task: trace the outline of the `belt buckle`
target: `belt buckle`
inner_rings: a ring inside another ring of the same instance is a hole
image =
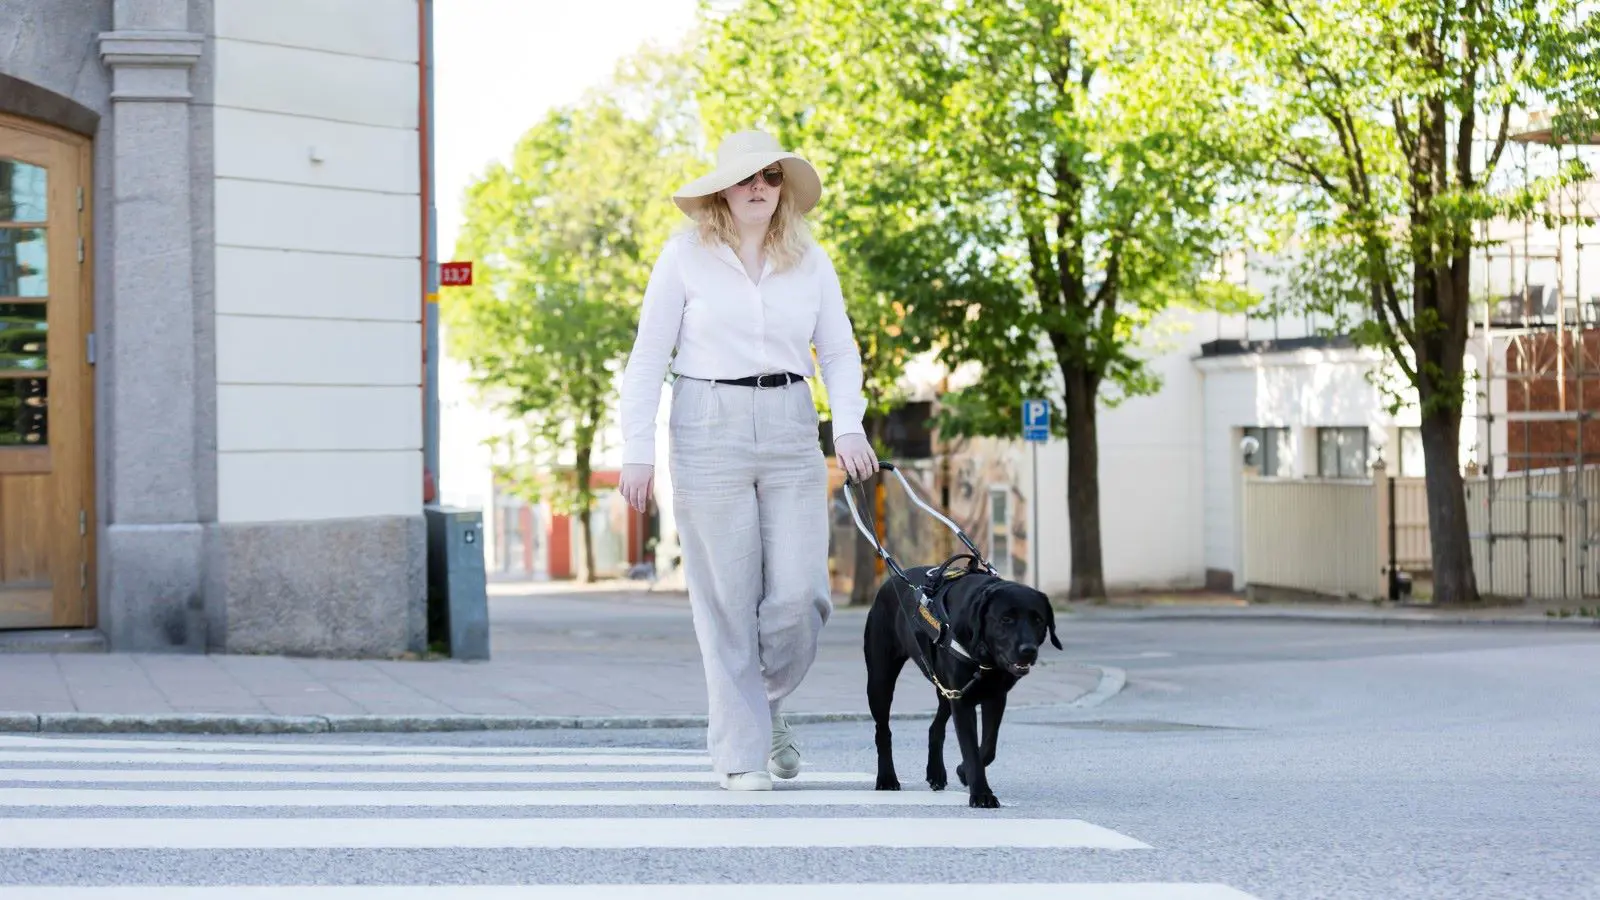
[[[769,375],[758,375],[756,379],[756,386],[759,390],[763,390],[775,388],[783,386],[786,382],[782,380],[784,376],[780,374],[773,374]],[[764,383],[767,378],[774,378],[774,383],[770,384]]]

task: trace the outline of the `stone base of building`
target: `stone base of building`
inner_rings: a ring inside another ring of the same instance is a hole
[[[212,652],[382,658],[426,649],[426,525],[422,515],[297,522],[212,525],[208,530],[205,550],[207,578],[204,607],[209,648]]]
[[[134,525],[119,524],[106,527],[99,559],[110,575],[103,584],[100,620],[109,648],[115,651],[204,653],[207,643],[207,625],[204,613],[204,528],[197,524],[168,524]]]

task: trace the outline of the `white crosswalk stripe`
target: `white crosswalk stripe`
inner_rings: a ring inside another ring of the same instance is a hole
[[[755,793],[645,789],[633,790],[442,791],[438,790],[238,790],[226,792],[179,790],[0,788],[0,808],[27,807],[255,807],[471,807],[696,806],[966,806],[966,797],[959,792],[869,792],[858,790],[789,790]],[[0,829],[8,821],[0,818]]]
[[[0,750],[0,765],[12,763],[109,762],[172,764],[202,763],[223,766],[401,766],[448,765],[468,767],[569,767],[648,766],[705,768],[707,759],[687,756],[651,756],[599,753],[583,755],[547,754],[536,753],[524,756],[481,756],[458,753],[421,752],[360,756],[344,754],[319,755],[307,753],[149,752],[127,751],[111,756],[103,753],[67,751],[57,753],[46,750]]]
[[[1080,819],[1030,815],[1026,802],[1007,802],[1015,813],[979,820],[967,808],[963,790],[874,792],[868,772],[810,771],[770,792],[728,792],[717,789],[704,754],[680,749],[432,746],[307,741],[239,741],[0,737],[0,871],[10,854],[249,851],[253,852],[520,851],[669,851],[713,854],[723,850],[987,851],[1030,850],[1139,854],[1156,849],[1138,838]],[[755,869],[748,884],[227,885],[171,884],[0,884],[0,900],[290,900],[417,900],[447,896],[473,900],[730,899],[773,893],[791,900],[916,898],[939,900],[995,891],[1071,900],[1252,900],[1251,895],[1223,884],[1182,882],[917,884],[891,883],[766,884]],[[589,808],[629,813],[588,815]]]
[[[273,741],[248,742],[221,740],[114,739],[110,738],[53,738],[0,735],[0,750],[13,749],[82,749],[100,751],[128,750],[202,752],[237,751],[260,751],[276,753],[355,754],[395,754],[416,753],[416,747],[391,744],[330,742],[303,744]],[[433,753],[469,754],[477,756],[517,755],[595,754],[596,748],[589,747],[428,745],[427,750]],[[704,751],[667,748],[605,747],[604,752],[611,755],[669,756],[682,755],[705,760]]]
[[[1044,897],[1053,900],[1254,900],[1252,896],[1222,884],[1120,883],[843,884],[744,884],[614,885],[452,886],[446,891],[436,886],[384,886],[70,887],[0,888],[2,900],[439,900],[444,896],[456,900],[747,900],[754,896],[770,895],[795,900],[967,900],[992,892],[998,896]]]
[[[55,783],[61,782],[131,784],[135,783],[292,784],[487,784],[513,786],[535,784],[678,784],[715,785],[718,779],[711,772],[662,770],[624,771],[585,770],[581,771],[459,771],[418,771],[414,770],[382,771],[343,770],[330,772],[306,770],[251,770],[36,768],[0,768],[0,782]],[[873,784],[876,778],[870,773],[804,771],[790,784]]]

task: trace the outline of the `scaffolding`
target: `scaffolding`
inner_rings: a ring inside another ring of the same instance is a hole
[[[1481,473],[1469,466],[1467,484],[1469,527],[1481,594],[1535,601],[1582,599],[1600,595],[1596,551],[1600,546],[1594,515],[1600,511],[1600,430],[1590,434],[1590,422],[1600,419],[1600,373],[1600,291],[1585,284],[1585,251],[1596,244],[1594,228],[1600,185],[1592,179],[1561,186],[1537,210],[1531,210],[1518,222],[1502,220],[1481,223],[1474,263],[1484,289],[1476,299],[1480,375],[1475,404]],[[1558,141],[1547,117],[1535,115],[1511,141],[1523,186],[1578,159],[1593,171],[1600,168],[1589,154],[1600,140]]]

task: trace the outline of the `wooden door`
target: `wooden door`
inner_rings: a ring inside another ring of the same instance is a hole
[[[90,148],[87,140],[29,121],[0,115],[0,629],[90,626],[94,625],[92,391],[87,345],[90,323]]]

